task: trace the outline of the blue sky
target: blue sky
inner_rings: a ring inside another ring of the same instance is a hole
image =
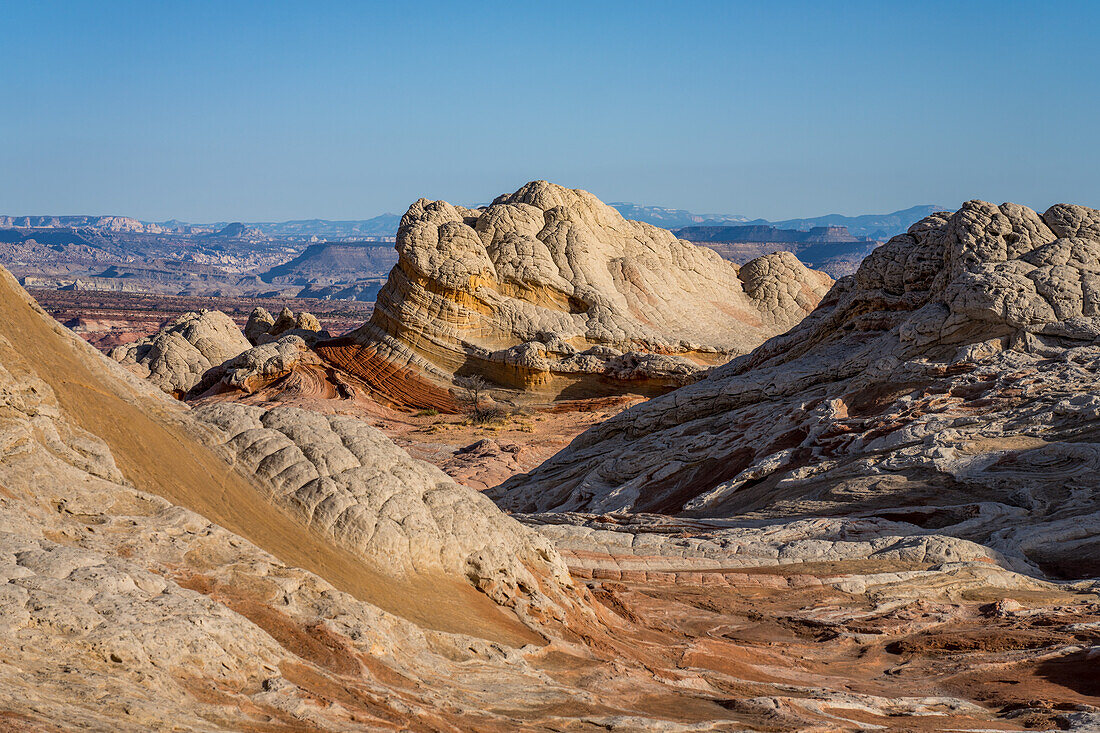
[[[466,203],[484,201],[536,177],[590,190],[605,199],[771,218],[883,212],[924,202],[954,206],[970,197],[1040,206],[1066,200],[1100,208],[1100,2],[628,2],[482,3],[254,2],[0,2],[4,39],[0,47],[0,214],[115,214],[196,221],[368,217],[384,211],[400,212],[420,196]]]

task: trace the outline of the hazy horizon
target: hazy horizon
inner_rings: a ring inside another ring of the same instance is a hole
[[[199,220],[189,220],[178,217],[170,217],[162,219],[151,219],[117,211],[102,212],[70,211],[25,212],[0,211],[0,216],[25,217],[102,217],[111,216],[126,217],[149,223],[161,224],[174,221],[192,225],[228,224],[238,222],[252,224],[268,222],[273,223],[280,223],[292,221],[362,221],[385,216],[402,216],[404,210],[368,213],[363,216],[337,218],[313,216],[282,218],[254,219],[230,218]],[[890,211],[868,211],[808,213],[808,214],[768,220],[778,222],[799,219],[811,219],[836,216],[887,215],[913,208],[919,208],[925,206],[949,206],[938,202],[922,202]],[[659,203],[604,200],[611,206],[632,205],[688,211],[694,214],[709,216],[725,216],[744,215],[751,221],[764,218],[754,216],[750,213],[737,211],[704,211],[681,207],[666,207]],[[474,207],[487,205],[487,202],[473,202],[453,201],[458,205]]]
[[[1100,7],[1082,2],[1041,9],[1014,3],[925,3],[917,7],[855,1],[842,9],[817,3],[558,4],[552,9],[491,3],[473,12],[445,3],[423,2],[415,10],[382,4],[198,3],[182,5],[44,2],[7,8],[11,31],[0,53],[4,114],[0,116],[0,213],[15,215],[121,215],[146,220],[220,221],[351,220],[402,212],[418,197],[480,203],[537,178],[591,191],[604,200],[775,220],[890,212],[926,203],[953,207],[968,199],[1013,201],[1040,209],[1061,201],[1100,206],[1100,148],[1093,139],[1100,102],[1099,53],[1091,37]]]

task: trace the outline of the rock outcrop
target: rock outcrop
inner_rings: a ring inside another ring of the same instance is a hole
[[[370,323],[347,337],[318,345],[323,357],[401,403],[447,409],[447,392],[455,376],[478,374],[501,386],[553,396],[581,396],[634,389],[665,389],[691,381],[700,370],[746,352],[769,337],[787,330],[812,310],[831,282],[827,275],[808,270],[789,252],[765,256],[739,267],[708,250],[677,239],[668,231],[627,219],[589,193],[537,180],[481,209],[468,209],[440,201],[419,200],[403,216],[397,238],[398,262],[379,295]]]
[[[114,348],[110,353],[110,357],[138,376],[145,378],[167,393],[181,398],[199,382],[206,371],[240,354],[250,348],[250,344],[229,316],[219,311],[202,310],[183,314],[168,324],[157,333],[133,343]]]
[[[633,526],[605,517],[524,518],[563,547],[580,582],[564,579],[560,554],[475,494],[405,456],[370,428],[347,418],[225,404],[191,410],[104,357],[52,320],[0,269],[0,670],[0,727],[18,730],[202,731],[553,730],[862,730],[868,727],[965,730],[1019,728],[1093,731],[1099,721],[1095,650],[1100,644],[1100,607],[1082,582],[1061,587],[1002,570],[989,549],[941,536],[890,536],[913,525],[886,520],[816,519],[779,526],[660,519]]]
[[[272,342],[285,335],[296,335],[311,345],[321,338],[326,338],[330,335],[323,330],[319,319],[311,313],[303,311],[295,315],[289,307],[284,307],[276,319],[264,307],[257,307],[251,313],[244,329],[244,335],[251,344],[255,346]]]
[[[504,671],[499,647],[542,641],[515,616],[489,601],[488,595],[517,609],[561,614],[562,606],[521,604],[547,590],[561,597],[572,585],[550,543],[501,514],[488,500],[411,460],[377,432],[352,420],[236,406],[210,407],[200,423],[187,408],[124,371],[49,318],[0,268],[0,273],[0,538],[0,625],[3,629],[0,711],[16,725],[139,731],[171,724],[181,730],[240,729],[257,720],[318,730],[376,729],[381,726],[478,727],[461,712],[443,712],[438,694],[405,694],[409,679],[438,692],[464,676],[456,668],[462,659],[490,676]],[[293,488],[292,514],[281,511],[282,497]],[[349,685],[357,692],[341,698],[328,692]],[[541,684],[518,666],[525,687]],[[569,591],[568,604],[580,602],[585,594]],[[328,542],[305,524],[310,524],[333,538]]]
[[[582,434],[565,450],[527,476],[514,477],[496,492],[499,505],[517,511],[655,512],[693,516],[756,518],[839,516],[887,519],[906,524],[914,534],[935,532],[978,542],[998,553],[1006,564],[1056,577],[1094,577],[1100,570],[1100,351],[1100,211],[1060,204],[1041,215],[1021,206],[970,201],[954,214],[933,214],[873,252],[853,276],[840,279],[815,311],[793,329],[709,374],[699,382],[633,408]]]
[[[166,475],[180,455],[135,449],[126,439],[138,444],[161,433],[173,433],[167,440],[193,444],[183,448],[223,463],[195,479],[205,484],[218,484],[218,474],[241,474],[233,480],[253,492],[250,502],[285,507],[305,526],[331,537],[376,571],[402,579],[420,573],[480,584],[473,568],[494,563],[493,579],[537,593],[539,586],[570,583],[549,545],[507,517],[478,492],[459,486],[436,468],[411,458],[376,429],[355,418],[322,415],[290,407],[270,410],[236,404],[213,404],[192,411],[154,391],[144,381],[131,378],[32,305],[26,297],[18,293],[6,297],[21,308],[27,325],[46,332],[40,350],[52,347],[64,357],[49,352],[38,359],[48,385],[32,387],[49,396],[51,379],[71,390],[59,404],[80,419],[80,430],[96,433],[112,428],[106,449],[92,435],[83,451],[90,461],[105,450],[126,450],[131,460],[164,463],[156,473]],[[41,405],[29,409],[34,414],[50,415],[57,406]],[[107,468],[95,469],[111,480],[120,480],[124,474]],[[18,385],[6,387],[5,394],[20,394]],[[201,495],[203,485],[185,487]],[[157,484],[148,488],[169,491],[170,487]],[[199,504],[213,497],[192,496]],[[173,486],[188,477],[173,476]],[[42,428],[49,435],[62,428]]]
[[[293,374],[296,369],[301,370],[306,364],[320,365],[320,360],[314,356],[305,340],[291,333],[273,341],[265,341],[205,372],[203,378],[191,391],[191,395],[200,396],[215,388],[218,392],[234,390],[250,395]]]
[[[501,513],[486,496],[458,484],[436,467],[413,459],[378,430],[355,418],[322,414],[293,407],[264,408],[222,403],[196,408],[196,416],[219,430],[219,439],[235,453],[238,468],[258,477],[262,485],[270,488],[269,500],[283,507],[320,534],[398,577],[418,574],[465,578],[500,605],[533,605],[540,614],[556,614],[555,601],[563,601],[562,588],[573,588],[567,572],[549,543]],[[539,587],[545,587],[558,598],[547,598]]]

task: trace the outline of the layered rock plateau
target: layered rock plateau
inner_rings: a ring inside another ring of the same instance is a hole
[[[456,377],[479,375],[495,385],[549,398],[575,398],[627,391],[657,392],[692,381],[701,370],[746,352],[769,337],[786,330],[811,311],[831,283],[829,276],[809,270],[788,253],[767,255],[738,267],[707,249],[679,240],[666,230],[627,219],[589,193],[537,180],[479,210],[420,199],[403,216],[396,240],[399,260],[379,294],[371,321],[347,337],[319,344],[318,352],[331,363],[359,377],[398,404],[454,410],[450,392]]]

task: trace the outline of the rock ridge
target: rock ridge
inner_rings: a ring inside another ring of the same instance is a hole
[[[934,214],[872,252],[854,276],[839,279],[814,312],[791,330],[710,373],[704,380],[630,409],[588,431],[531,474],[510,479],[493,495],[503,507],[516,511],[654,512],[717,517],[875,516],[909,522],[917,533],[935,531],[980,543],[1052,577],[1094,577],[1100,568],[1084,560],[1100,548],[1100,485],[1091,466],[1100,464],[1100,416],[1092,396],[1100,381],[1100,211],[1061,203],[1041,215],[1019,205],[968,201],[955,213]]]

